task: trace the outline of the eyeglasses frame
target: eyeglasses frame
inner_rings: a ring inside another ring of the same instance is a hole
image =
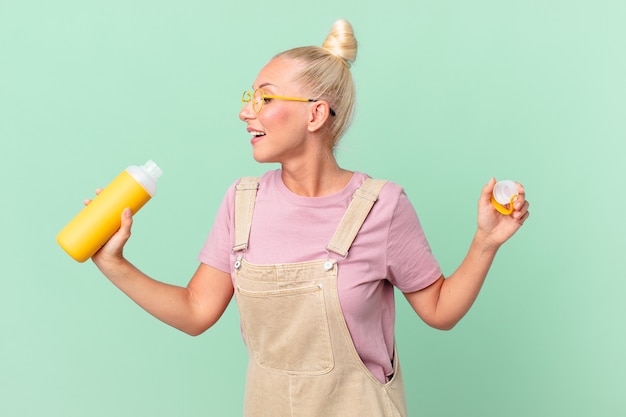
[[[288,101],[307,102],[317,102],[321,100],[319,99],[303,98],[282,96],[278,95],[267,95],[262,88],[257,88],[252,92],[245,90],[242,95],[242,108],[246,106],[247,103],[252,102],[258,90],[261,92],[261,100],[258,112],[253,103],[252,107],[256,114],[260,113],[263,107],[265,99],[275,99]],[[329,107],[329,111],[331,116],[335,116],[336,114],[334,110]]]

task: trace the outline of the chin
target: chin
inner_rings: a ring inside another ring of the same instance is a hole
[[[253,152],[253,158],[256,162],[261,163],[275,163],[280,162],[275,159],[277,158],[272,158],[270,155],[264,154],[260,152]]]

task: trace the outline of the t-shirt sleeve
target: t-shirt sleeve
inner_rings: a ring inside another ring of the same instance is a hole
[[[198,256],[199,261],[224,272],[230,273],[230,265],[231,261],[230,256],[234,240],[232,234],[234,227],[234,200],[235,190],[234,192],[235,183],[229,189],[222,201],[215,218],[214,223]]]
[[[390,225],[388,237],[387,256],[388,279],[395,286],[403,292],[413,292],[428,287],[442,275],[440,266],[432,252],[423,230],[417,214],[406,194],[402,191],[399,196]]]

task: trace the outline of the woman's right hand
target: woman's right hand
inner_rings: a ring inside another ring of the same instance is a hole
[[[131,234],[132,218],[132,210],[128,207],[122,211],[120,228],[92,258],[97,268],[118,288],[145,310],[160,320],[191,335],[198,335],[213,325],[223,314],[233,296],[234,290],[230,273],[219,270],[208,265],[201,263],[186,287],[177,286],[157,281],[143,273],[123,257],[123,249]],[[90,204],[92,200],[85,200],[85,205]]]
[[[131,235],[132,219],[132,212],[130,208],[125,208],[121,214],[121,224],[120,228],[92,257],[92,261],[98,264],[98,263],[123,260],[123,248]],[[90,204],[92,200],[87,198],[84,202],[85,205]],[[96,195],[100,194],[101,189],[96,189]]]

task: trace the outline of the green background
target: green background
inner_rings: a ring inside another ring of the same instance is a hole
[[[260,174],[270,167],[254,163],[245,126],[238,118],[241,92],[252,84],[259,69],[276,53],[295,46],[321,44],[334,19],[346,18],[353,22],[360,50],[353,71],[359,93],[356,119],[337,154],[344,167],[402,183],[419,214],[434,251],[448,276],[465,255],[475,227],[476,203],[481,187],[492,177],[523,182],[533,213],[528,223],[501,250],[476,305],[454,330],[445,333],[425,327],[399,296],[397,334],[411,416],[626,416],[625,274],[623,264],[626,245],[624,145],[626,137],[626,3],[622,0],[331,1],[299,2],[288,0],[216,2],[202,1],[19,1],[0,0],[0,416],[240,416],[247,356],[240,337],[236,308],[232,303],[220,323],[197,339],[165,326],[137,307],[100,275],[92,263],[76,264],[54,243],[57,232],[82,208],[82,202],[126,167],[154,159],[164,170],[157,195],[137,216],[126,255],[150,276],[184,286],[198,264],[196,259],[226,188],[239,176]]]

